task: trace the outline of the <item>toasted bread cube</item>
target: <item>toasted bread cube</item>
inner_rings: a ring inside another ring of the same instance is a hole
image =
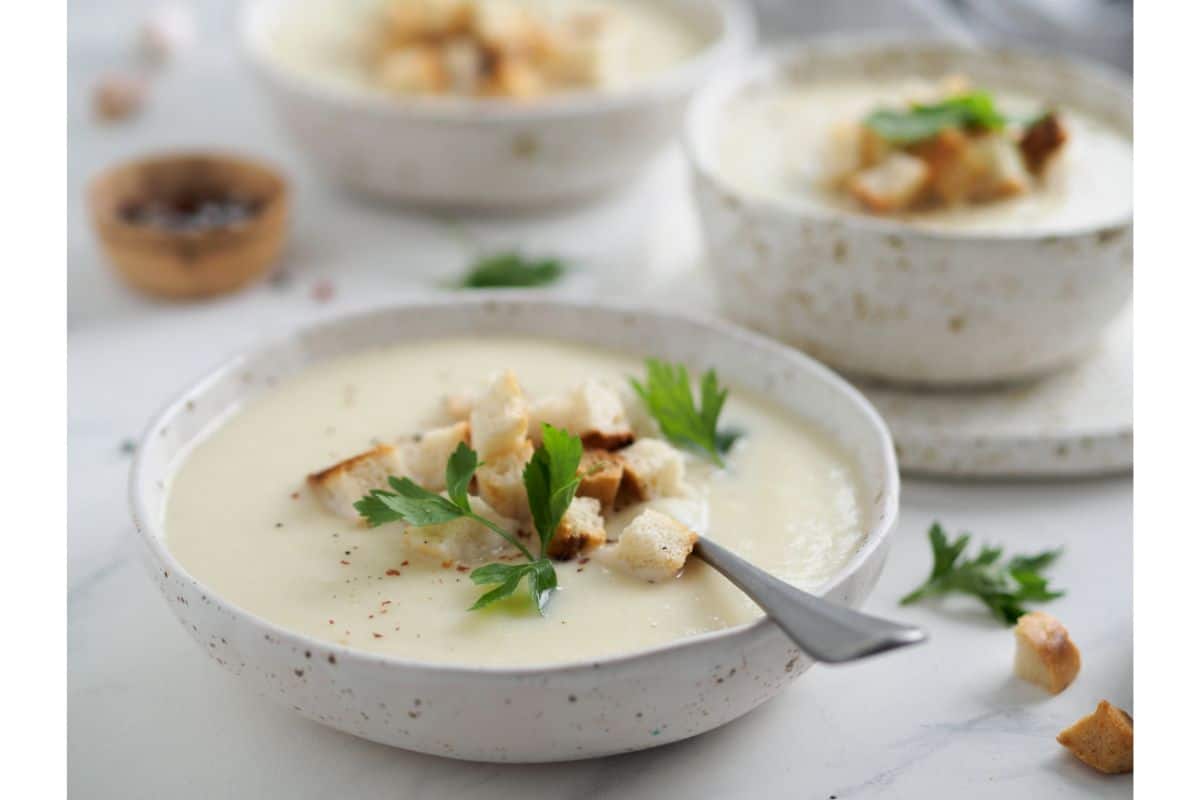
[[[1067,132],[1058,116],[1052,113],[1046,115],[1026,129],[1020,140],[1019,147],[1026,167],[1034,176],[1040,176],[1052,158],[1061,151],[1068,138]]]
[[[931,175],[930,167],[920,158],[901,152],[892,152],[877,165],[855,173],[847,183],[848,190],[866,209],[878,213],[887,213],[905,210],[914,204],[928,186]]]
[[[485,62],[485,53],[474,41],[466,37],[455,37],[445,42],[441,49],[449,90],[456,95],[474,95],[481,89]]]
[[[634,434],[625,413],[625,408],[620,396],[614,389],[595,380],[588,380],[564,394],[545,398],[530,405],[531,437],[540,443],[542,423],[547,423],[579,436],[588,448],[615,449],[633,442]]]
[[[638,515],[622,532],[612,554],[620,566],[636,577],[652,582],[660,582],[672,579],[681,571],[698,538],[696,533],[673,518],[653,509],[647,509]]]
[[[444,523],[419,527],[410,526],[405,529],[405,547],[414,556],[430,559],[442,563],[454,562],[469,565],[477,565],[518,555],[519,551],[513,545],[483,524],[471,518],[461,517]],[[502,515],[480,498],[471,496],[469,500],[473,511],[494,523],[515,537],[519,536],[519,523]]]
[[[466,32],[470,27],[474,16],[472,6],[462,0],[394,0],[387,9],[386,18],[388,33],[396,42],[403,42],[443,36]]]
[[[923,160],[930,171],[926,193],[939,203],[950,205],[961,203],[970,199],[979,181],[980,168],[973,165],[971,157],[972,140],[962,129],[948,128],[940,131],[934,136],[909,146],[907,152]]]
[[[1022,679],[1038,685],[1055,694],[1059,693],[1073,682],[1081,667],[1080,653],[1062,623],[1053,616],[1040,611],[1025,614],[1020,617],[1015,628],[1016,646],[1014,662],[1014,673]]]
[[[483,85],[483,93],[490,96],[502,97],[514,100],[526,100],[543,95],[546,91],[545,82],[537,69],[522,56],[516,55],[504,55],[495,60],[491,73]]]
[[[529,417],[526,400],[519,383],[511,370],[506,370],[495,377],[484,393],[479,397],[469,417],[473,447],[483,462],[507,454],[519,453],[527,440]]]
[[[578,472],[581,481],[577,492],[577,496],[594,498],[605,508],[611,508],[616,500],[624,472],[624,467],[622,458],[605,450],[594,449],[585,451],[580,461]]]
[[[671,497],[686,494],[686,486],[684,482],[685,468],[682,454],[666,442],[656,439],[641,439],[619,452],[624,467],[620,494],[623,501],[638,502],[658,497]]]
[[[526,54],[534,51],[540,44],[542,37],[541,29],[528,10],[515,3],[504,0],[491,0],[475,5],[473,28],[474,34],[483,45],[493,52],[516,54]]]
[[[1057,741],[1083,762],[1101,772],[1112,774],[1125,773],[1133,771],[1133,720],[1129,714],[1102,699],[1093,713],[1081,719],[1058,734]]]
[[[399,93],[410,94],[432,94],[444,92],[448,87],[448,77],[439,49],[425,44],[414,44],[388,51],[380,57],[376,70],[376,78],[383,87]]]
[[[870,129],[855,123],[843,123],[834,126],[823,142],[820,152],[819,180],[825,185],[832,188],[842,187],[851,176],[860,169],[875,163],[878,159],[865,163],[862,157],[864,147],[862,138],[875,135]]]
[[[1002,134],[992,134],[972,139],[970,147],[971,168],[976,176],[969,198],[977,203],[1013,196],[1027,192],[1030,187],[1030,181],[1017,144]]]
[[[474,407],[478,401],[477,393],[467,392],[458,392],[443,396],[442,411],[446,419],[453,421],[467,421]]]
[[[500,513],[521,522],[528,522],[531,518],[527,495],[523,480],[523,470],[533,454],[533,445],[526,439],[520,449],[516,452],[495,456],[483,462],[476,472],[476,478],[479,495]]]
[[[574,497],[568,507],[556,531],[547,546],[547,555],[558,560],[568,560],[578,555],[592,550],[606,543],[607,534],[599,500],[589,497]]]
[[[381,445],[368,451],[356,455],[330,467],[308,476],[307,481],[319,500],[332,513],[348,520],[358,520],[360,516],[353,504],[373,490],[389,488],[388,476],[405,476],[406,466],[402,453],[388,445]]]
[[[407,467],[407,476],[421,486],[432,491],[441,491],[446,488],[445,477],[447,462],[460,443],[469,442],[469,423],[459,422],[451,425],[431,430],[423,434],[415,441],[407,443],[404,448],[404,457]]]

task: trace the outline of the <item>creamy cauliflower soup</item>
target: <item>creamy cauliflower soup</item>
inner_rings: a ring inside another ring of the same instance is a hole
[[[849,80],[810,83],[775,81],[749,87],[728,103],[717,142],[718,169],[727,182],[750,195],[774,199],[813,214],[872,213],[928,228],[982,232],[1049,232],[1117,222],[1132,212],[1132,142],[1126,134],[1074,108],[1048,108],[1037,97],[969,85],[963,79],[950,77],[940,82],[898,79],[873,81]]]
[[[507,666],[587,660],[614,655],[752,621],[762,614],[752,602],[689,552],[697,534],[710,537],[797,586],[813,589],[833,577],[865,542],[864,505],[855,467],[830,437],[765,400],[732,385],[720,416],[721,452],[680,444],[660,415],[669,376],[630,356],[559,343],[490,336],[386,346],[321,364],[283,382],[235,412],[181,458],[170,485],[165,510],[166,545],[187,571],[226,600],[285,628],[362,650],[426,662]],[[539,509],[547,507],[529,481],[538,463],[557,465],[572,446],[579,466],[569,471],[579,481],[545,551],[558,583],[541,614],[524,582],[506,598],[468,611],[499,583],[475,583],[477,571],[521,567],[541,555]],[[488,524],[467,517],[431,525],[398,502],[398,486],[442,509],[456,496]],[[474,474],[456,489],[451,467],[477,455]],[[389,503],[406,510],[404,520],[390,516]],[[697,399],[701,375],[691,375]]]
[[[267,35],[266,50],[279,64],[296,73],[345,90],[388,94],[395,97],[426,95],[476,96],[528,100],[556,93],[585,90],[613,91],[627,88],[663,72],[694,55],[707,44],[706,37],[666,3],[637,0],[316,0],[292,5]]]

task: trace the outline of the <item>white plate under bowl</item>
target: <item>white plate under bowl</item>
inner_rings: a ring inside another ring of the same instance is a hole
[[[1084,476],[1125,472],[1133,466],[1133,413],[1132,314],[1128,311],[1114,323],[1095,352],[1075,366],[1031,383],[992,389],[952,391],[913,391],[883,386],[859,385],[860,390],[874,403],[892,430],[901,469],[906,473],[973,478],[1000,477]]]
[[[580,343],[685,362],[693,368],[713,367],[733,386],[758,393],[833,436],[857,465],[863,488],[865,542],[842,569],[815,593],[844,606],[859,607],[877,582],[897,515],[899,484],[893,445],[881,418],[859,393],[828,369],[796,351],[728,325],[669,312],[520,294],[414,301],[313,326],[228,362],[195,384],[154,419],[139,446],[130,481],[133,516],[154,582],[185,630],[209,656],[252,689],[322,723],[357,736],[411,750],[471,760],[525,762],[567,760],[644,749],[702,733],[738,717],[775,695],[812,663],[767,619],[609,658],[515,668],[490,668],[416,661],[357,650],[288,630],[233,605],[189,574],[166,546],[162,517],[171,474],[180,457],[240,404],[317,362],[396,342],[466,335],[514,334]],[[819,733],[820,720],[796,721]]]

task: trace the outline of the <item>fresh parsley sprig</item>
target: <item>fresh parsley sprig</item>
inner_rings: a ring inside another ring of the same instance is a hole
[[[538,613],[543,613],[558,583],[554,565],[546,556],[547,547],[570,503],[580,482],[577,472],[582,453],[582,442],[578,437],[548,425],[543,425],[543,440],[524,470],[523,480],[541,547],[540,557],[536,558],[521,542],[496,524],[472,511],[467,493],[471,480],[479,465],[477,453],[461,442],[446,463],[446,497],[424,489],[407,478],[389,477],[389,485],[396,491],[375,490],[354,505],[372,527],[402,520],[415,527],[438,524],[465,517],[484,525],[515,546],[528,560],[522,564],[492,563],[473,570],[469,576],[475,584],[496,586],[479,597],[469,610],[478,610],[514,594],[525,580]]]
[[[447,497],[426,490],[408,478],[389,477],[388,482],[394,491],[374,490],[355,503],[355,507],[371,527],[403,520],[414,527],[440,524],[465,517],[484,525],[512,544],[532,562],[535,558],[520,541],[495,523],[472,510],[466,490],[479,464],[477,453],[464,443],[460,443],[447,461],[446,472]]]
[[[504,252],[483,257],[473,264],[459,282],[458,287],[465,289],[492,288],[525,288],[549,285],[558,281],[566,271],[561,260],[551,258],[535,259],[528,259],[517,252]]]
[[[646,363],[647,375],[644,385],[635,379],[631,379],[631,384],[657,422],[665,437],[676,445],[689,446],[701,450],[719,467],[725,466],[721,455],[725,454],[740,435],[735,431],[718,431],[718,420],[728,395],[728,389],[720,387],[715,371],[710,369],[703,374],[700,383],[700,407],[696,407],[689,374],[685,366],[647,359]]]
[[[1022,603],[1048,601],[1063,596],[1065,591],[1050,590],[1047,578],[1040,574],[1057,560],[1062,549],[1047,551],[1030,556],[1017,556],[1002,562],[1003,548],[984,546],[974,559],[961,558],[970,540],[970,534],[964,533],[951,542],[939,523],[934,522],[928,533],[932,549],[934,563],[930,576],[925,583],[901,599],[901,605],[908,605],[930,596],[958,593],[976,596],[986,605],[995,617],[1009,625],[1014,624],[1027,610]]]
[[[905,110],[887,109],[877,109],[866,117],[863,123],[888,142],[899,145],[908,145],[930,138],[946,128],[977,128],[987,130],[1001,130],[1007,125],[1007,118],[996,109],[991,93],[981,91],[975,91],[954,96],[933,104],[914,104]]]

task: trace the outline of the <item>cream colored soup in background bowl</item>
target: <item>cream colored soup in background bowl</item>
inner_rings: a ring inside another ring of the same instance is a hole
[[[247,4],[241,27],[243,48],[281,122],[311,159],[328,177],[371,194],[421,206],[509,209],[534,208],[589,198],[633,179],[678,132],[689,95],[720,68],[745,52],[753,39],[753,18],[741,0],[655,0],[615,4],[634,40],[611,75],[595,90],[561,92],[523,103],[504,98],[406,96],[381,90],[369,77],[365,52],[370,22],[381,4],[372,0],[353,3],[258,0]],[[587,6],[591,0],[570,0]]]
[[[697,98],[689,117],[686,139],[704,235],[723,308],[731,318],[794,345],[847,373],[908,384],[981,384],[1030,378],[1061,368],[1085,355],[1128,301],[1132,287],[1132,88],[1127,78],[1088,64],[1022,52],[981,50],[946,42],[907,42],[875,38],[836,38],[778,47],[722,77]],[[874,217],[822,186],[818,177],[830,126],[883,106],[900,106],[910,86],[962,74],[975,87],[995,92],[998,105],[1018,113],[1037,108],[1061,109],[1072,138],[1044,182],[1026,195],[993,203]]]
[[[303,475],[364,446],[386,425],[414,425],[440,393],[486,371],[511,365],[534,394],[594,373],[615,379],[639,372],[641,356],[652,355],[687,363],[694,372],[712,366],[732,391],[725,419],[748,432],[723,473],[695,472],[709,500],[708,533],[773,571],[836,602],[859,606],[879,576],[895,514],[898,482],[890,440],[878,416],[853,389],[817,364],[792,351],[727,326],[659,312],[518,297],[501,300],[449,300],[389,308],[308,329],[218,369],[168,408],[149,429],[131,477],[134,512],[154,578],[182,624],[210,656],[259,691],[333,727],[395,746],[456,757],[502,761],[549,761],[640,749],[694,735],[739,716],[774,694],[810,664],[752,605],[700,563],[669,584],[642,584],[592,563],[559,567],[561,585],[544,618],[506,608],[467,613],[476,591],[456,571],[392,564],[388,528],[368,530],[319,513],[303,490]]]

